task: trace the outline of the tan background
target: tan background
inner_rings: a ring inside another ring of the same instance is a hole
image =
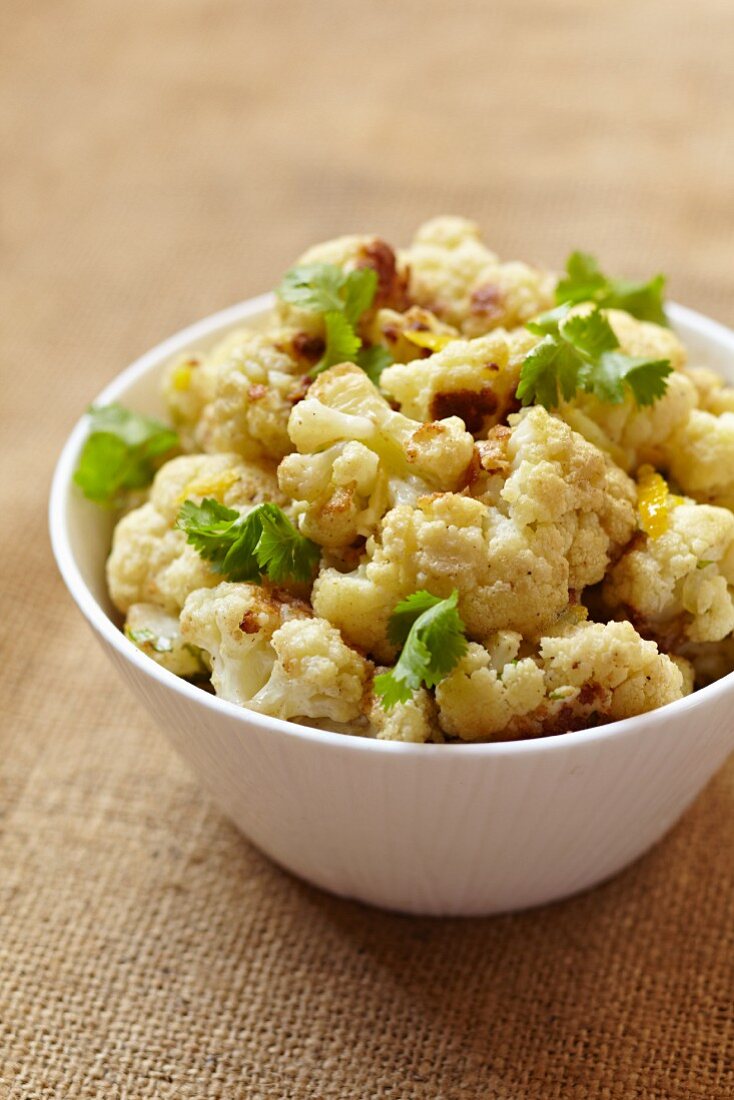
[[[0,743],[0,1094],[4,1098],[423,1098],[715,1098],[734,1096],[734,850],[734,766],[728,765],[668,839],[628,873],[591,894],[540,912],[487,921],[441,922],[386,915],[327,897],[275,870],[220,816],[107,666],[54,573],[43,513],[52,463],[70,426],[89,398],[130,359],[192,319],[269,287],[305,244],[343,231],[374,230],[400,241],[420,219],[447,209],[476,216],[500,253],[558,264],[571,244],[597,250],[613,271],[669,273],[673,296],[734,324],[734,6],[730,0],[632,0],[475,3],[335,2],[240,3],[199,0],[5,0],[0,35],[2,166],[2,449],[0,561],[3,698]]]

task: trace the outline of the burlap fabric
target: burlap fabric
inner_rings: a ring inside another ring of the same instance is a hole
[[[570,244],[597,250],[614,271],[669,273],[673,296],[734,323],[734,140],[734,7],[731,0],[495,3],[244,3],[197,0],[97,0],[93,3],[6,0],[0,37],[3,226],[2,447],[0,562],[3,699],[0,774],[0,1093],[3,1098],[393,1098],[604,1099],[733,1097],[734,767],[722,771],[671,836],[629,872],[587,896],[535,913],[471,922],[403,919],[332,899],[272,868],[219,814],[109,669],[54,572],[45,534],[45,502],[52,463],[71,424],[90,397],[130,359],[192,319],[270,286],[305,244],[340,232],[370,228],[399,241],[425,216],[452,209],[480,218],[500,253],[559,264]]]

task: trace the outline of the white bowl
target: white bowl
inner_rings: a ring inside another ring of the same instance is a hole
[[[51,537],[57,563],[70,592],[120,673],[225,811],[251,841],[280,865],[325,889],[379,906],[420,914],[479,915],[533,906],[579,892],[615,874],[654,844],[673,825],[734,748],[734,673],[689,697],[647,715],[580,732],[510,743],[450,745],[401,744],[340,735],[261,716],[223,701],[170,674],[138,651],[112,623],[103,572],[113,522],[106,512],[81,498],[71,479],[88,426],[84,417],[74,428],[57,465],[50,500]],[[207,347],[241,322],[258,325],[272,301],[263,296],[214,315],[159,345],[118,376],[97,398],[98,404],[119,400],[137,411],[165,415],[158,390],[161,368],[173,354],[195,347]],[[671,306],[671,318],[697,363],[714,366],[734,382],[734,333],[689,310]]]

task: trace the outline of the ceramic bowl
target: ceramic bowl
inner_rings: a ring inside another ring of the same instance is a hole
[[[219,805],[253,843],[281,866],[329,891],[378,906],[417,914],[478,915],[535,906],[579,892],[614,875],[656,843],[674,824],[734,748],[734,675],[647,715],[580,732],[510,743],[439,745],[402,744],[341,735],[270,718],[233,706],[170,674],[138,651],[113,623],[103,575],[113,521],[105,511],[82,499],[71,479],[88,427],[85,417],[74,427],[57,465],[50,500],[50,527],[55,558],[69,591],[137,700],[155,719]],[[214,315],[160,344],[120,374],[97,398],[98,404],[119,401],[138,411],[165,416],[159,390],[162,368],[173,355],[191,348],[207,348],[236,325],[259,325],[272,301],[262,296]],[[734,333],[690,310],[671,306],[671,318],[696,363],[715,367],[734,382]],[[130,723],[137,721],[140,711],[130,702]]]

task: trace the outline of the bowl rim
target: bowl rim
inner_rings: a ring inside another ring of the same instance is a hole
[[[684,716],[734,688],[734,671],[698,691],[649,712],[584,730],[505,742],[453,742],[449,745],[387,741],[356,734],[339,733],[267,716],[218,698],[161,667],[130,642],[101,607],[84,580],[71,547],[66,513],[68,494],[76,491],[72,477],[81,446],[88,432],[88,413],[84,413],[77,421],[64,444],[53,473],[48,512],[50,539],[54,558],[69,593],[90,625],[122,658],[160,686],[207,710],[239,721],[245,730],[247,725],[346,751],[385,752],[428,757],[460,752],[464,756],[493,757],[526,754],[539,754],[629,737]],[[273,293],[253,297],[212,314],[178,331],[149,350],[116,375],[90,403],[103,404],[115,401],[135,382],[172,356],[232,325],[254,318],[273,306]],[[704,338],[734,353],[734,331],[694,310],[669,302],[666,307],[671,321],[695,330]]]

